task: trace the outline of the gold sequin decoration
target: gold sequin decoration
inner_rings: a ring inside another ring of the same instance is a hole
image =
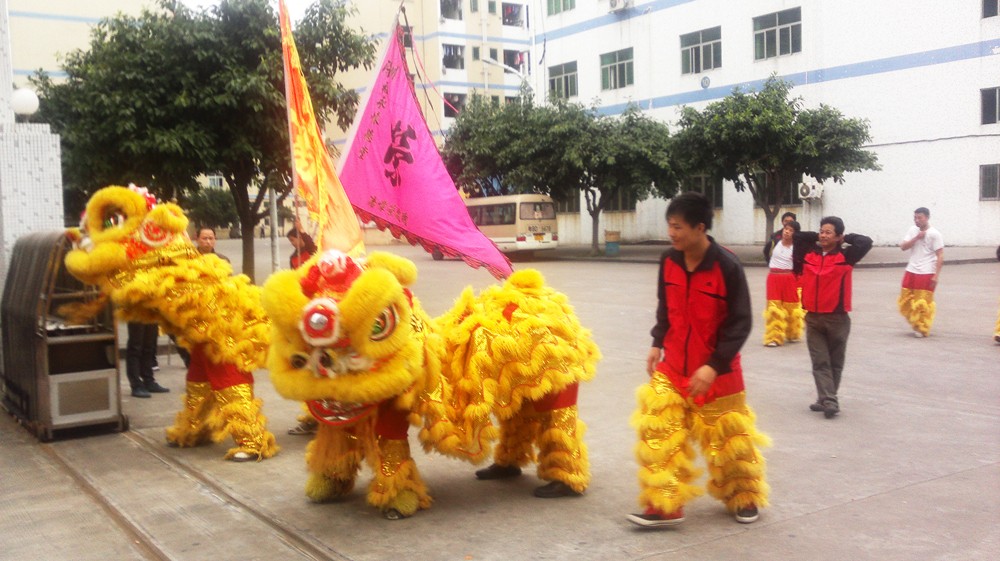
[[[389,439],[378,436],[377,442],[381,457],[380,464],[381,473],[386,477],[390,477],[394,475],[401,464],[410,458],[410,450],[408,440],[404,439]]]
[[[253,389],[252,385],[248,384],[238,384],[216,391],[216,399],[223,405],[241,402],[252,403],[254,398]]]
[[[714,426],[720,417],[730,412],[737,412],[742,414],[746,414],[745,399],[745,392],[738,393],[718,398],[711,402],[706,404],[699,409],[692,405],[692,408],[699,413],[705,424]]]

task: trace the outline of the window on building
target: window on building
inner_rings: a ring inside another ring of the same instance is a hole
[[[682,74],[699,73],[703,71],[721,67],[722,63],[721,34],[721,27],[715,27],[680,36]]]
[[[1000,200],[1000,164],[980,166],[980,200],[986,201],[989,200]]]
[[[575,7],[575,0],[547,0],[547,15],[553,15],[576,8]]]
[[[602,194],[602,199],[609,196],[607,204],[604,209],[606,211],[634,211],[636,208],[637,200],[634,192],[623,190],[618,190],[611,194]]]
[[[457,117],[460,112],[464,109],[466,102],[467,94],[451,93],[445,93],[444,98],[445,102],[444,107],[444,113],[445,117]]]
[[[601,73],[601,86],[602,90],[610,90],[623,88],[634,83],[633,57],[633,48],[629,48],[600,55]]]
[[[454,20],[462,20],[462,0],[440,0],[441,17]]]
[[[479,11],[479,4],[478,0],[470,0],[470,12],[475,13]]]
[[[578,95],[578,90],[577,61],[571,62],[549,67],[549,90],[550,96],[554,98],[566,99]]]
[[[511,50],[504,49],[503,54],[503,64],[516,69],[523,74],[530,74],[530,65],[529,54],[527,51]]]
[[[403,26],[403,46],[406,48],[412,48],[413,44],[412,37],[412,26]]]
[[[754,60],[760,60],[800,52],[802,47],[801,8],[794,8],[753,18],[754,40]]]
[[[524,15],[526,11],[525,6],[521,4],[503,3],[501,7],[501,11],[502,25],[517,27],[524,27]]]
[[[694,191],[704,194],[712,203],[714,208],[718,209],[723,207],[723,182],[722,178],[714,179],[706,175],[699,175],[687,178],[682,182],[681,191]]]
[[[212,188],[223,188],[225,184],[224,183],[224,177],[217,175],[211,175],[207,176],[208,186]]]
[[[788,180],[783,187],[782,200],[782,205],[801,205],[802,201],[798,191],[798,186],[802,181],[802,177],[800,177]],[[756,177],[759,187],[769,193],[767,202],[770,206],[776,204],[776,195],[769,191],[769,182],[765,173],[758,173]],[[756,208],[760,206],[755,199],[754,204]]]
[[[454,69],[464,69],[465,67],[464,46],[443,44],[443,64],[445,68]]]
[[[496,14],[497,12],[497,5],[496,1],[492,0],[491,0],[489,1],[488,2],[488,12],[491,14]]]
[[[1000,122],[1000,88],[989,88],[981,90],[981,124],[992,124]]]
[[[983,18],[994,17],[998,16],[998,0],[983,0],[982,4],[983,4],[982,10],[983,14]]]
[[[476,46],[472,47],[472,60],[476,61],[480,60],[480,47],[474,47]]]
[[[494,48],[489,49],[490,59],[495,61],[498,60],[498,50]]]
[[[520,100],[518,96],[505,96],[504,100],[505,104],[509,104],[516,103]]]
[[[578,191],[573,191],[566,196],[565,200],[555,200],[557,213],[564,213],[579,214],[581,209],[580,194]]]

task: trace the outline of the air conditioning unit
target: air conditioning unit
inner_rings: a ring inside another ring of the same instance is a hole
[[[799,197],[804,200],[818,199],[821,198],[823,191],[822,185],[816,184],[811,185],[804,183],[800,184],[798,189]]]
[[[613,13],[622,11],[632,6],[633,0],[610,0],[610,8],[609,13]]]

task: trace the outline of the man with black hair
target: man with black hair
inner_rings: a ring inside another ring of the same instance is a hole
[[[841,412],[837,395],[843,370],[850,325],[853,268],[872,248],[872,238],[859,234],[844,234],[845,228],[841,217],[829,216],[822,219],[819,232],[799,232],[794,235],[793,266],[796,275],[801,275],[802,296],[801,303],[806,312],[805,320],[807,341],[817,393],[817,400],[809,406],[810,410],[824,413],[828,420]]]
[[[797,215],[794,213],[789,211],[784,213],[781,217],[781,227],[772,234],[765,244],[763,251],[765,262],[766,263],[770,262],[773,250],[776,245],[781,243],[784,227],[797,220]]]
[[[674,246],[663,254],[657,280],[658,302],[652,344],[645,363],[650,380],[637,390],[638,408],[631,418],[640,438],[635,450],[639,464],[640,502],[645,512],[628,515],[627,520],[644,527],[668,527],[684,521],[683,505],[705,491],[691,482],[700,474],[694,466],[693,440],[701,443],[710,476],[709,493],[722,501],[740,524],[758,520],[758,509],[767,506],[768,486],[765,480],[765,462],[757,447],[768,444],[768,437],[755,429],[753,412],[746,403],[739,351],[751,332],[752,317],[750,297],[744,270],[737,257],[707,235],[714,213],[712,205],[701,193],[688,192],[674,197],[667,210],[668,233]]]
[[[907,232],[899,245],[901,250],[909,251],[910,255],[903,278],[901,291],[898,301],[899,310],[909,323],[916,337],[927,337],[934,319],[936,307],[934,300],[934,294],[943,262],[943,251],[944,245],[942,233],[929,224],[929,209],[921,207],[915,210],[913,216],[914,224]]]

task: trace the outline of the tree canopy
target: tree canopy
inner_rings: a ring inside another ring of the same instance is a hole
[[[530,92],[522,91],[521,96],[511,103],[499,105],[477,96],[472,99],[449,130],[442,154],[457,184],[473,195],[487,195],[517,192],[535,192],[547,194],[558,200],[566,200],[583,195],[592,221],[592,252],[598,252],[600,214],[613,199],[624,192],[639,201],[653,194],[668,198],[676,189],[676,178],[670,157],[671,141],[668,128],[643,114],[636,106],[630,106],[621,116],[603,116],[578,104],[560,102],[538,107],[530,100]]]
[[[142,183],[163,199],[182,198],[197,189],[197,177],[206,174],[222,175],[235,202],[244,241],[243,252],[244,271],[253,277],[253,228],[264,215],[265,189],[274,187],[283,199],[290,187],[290,161],[280,37],[277,16],[267,0],[224,0],[210,8],[194,11],[175,0],[159,0],[155,10],[145,10],[137,17],[119,15],[102,21],[93,28],[89,48],[68,53],[62,64],[67,79],[58,82],[43,74],[32,77],[41,97],[40,115],[62,139],[63,177],[71,202],[108,184]],[[315,0],[295,30],[295,38],[319,120],[335,119],[342,128],[349,126],[358,105],[358,95],[336,82],[336,74],[357,67],[372,68],[376,48],[369,38],[345,26],[349,8],[334,0]],[[252,201],[248,191],[257,186],[257,195]],[[80,209],[67,209],[70,216]]]
[[[757,92],[746,92],[738,88],[730,95],[700,111],[688,107],[683,110],[676,139],[676,155],[686,174],[703,174],[732,181],[738,191],[749,190],[757,204],[763,208],[767,221],[765,237],[773,231],[774,221],[786,199],[787,185],[809,175],[821,183],[830,179],[843,184],[846,172],[880,169],[876,155],[862,148],[870,139],[868,121],[846,118],[836,109],[822,104],[816,109],[803,109],[800,98],[789,99],[791,84],[771,76]]]

